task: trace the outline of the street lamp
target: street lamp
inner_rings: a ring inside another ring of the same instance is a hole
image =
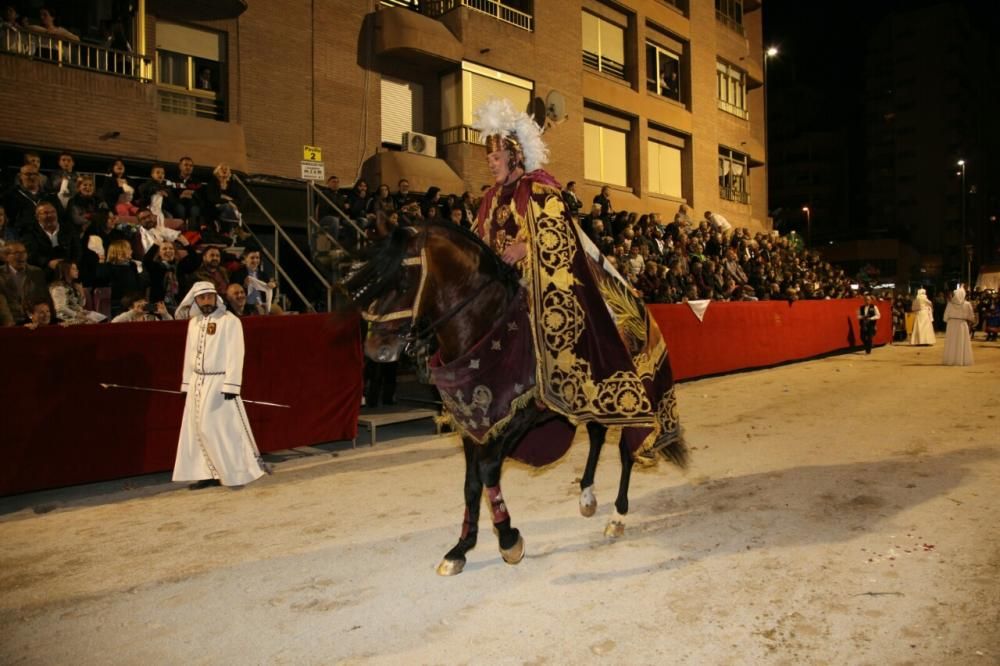
[[[964,159],[960,159],[956,164],[960,167],[961,185],[961,237],[959,247],[964,248],[966,240],[966,163]],[[971,288],[971,252],[967,264],[967,280],[966,284],[967,288]],[[961,257],[961,248],[959,251]]]
[[[811,243],[811,211],[809,206],[803,206],[801,210],[806,214],[807,222],[807,231],[806,242],[807,248]]]
[[[768,85],[767,81],[768,61],[778,55],[779,51],[777,47],[772,45],[765,50],[763,64],[763,86],[764,90],[763,94],[764,128],[764,158],[765,168],[769,171],[770,167],[769,162],[768,137]],[[769,213],[769,202],[765,200],[765,214]]]

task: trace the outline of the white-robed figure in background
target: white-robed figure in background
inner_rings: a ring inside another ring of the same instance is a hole
[[[242,324],[238,318],[226,310],[212,283],[203,280],[194,285],[180,306],[190,308],[181,390],[186,399],[172,481],[196,481],[190,488],[197,489],[213,485],[240,486],[259,478],[266,472],[253,436],[240,395],[244,355],[244,342]]]
[[[910,345],[934,345],[936,341],[933,325],[933,303],[927,298],[925,289],[919,288],[916,297],[912,302],[911,311],[915,314],[913,328],[910,340]]]
[[[971,305],[965,300],[966,292],[960,285],[953,293],[945,309],[944,316],[947,325],[946,332],[943,365],[965,366],[973,364],[973,359],[969,326],[974,320],[975,315]]]

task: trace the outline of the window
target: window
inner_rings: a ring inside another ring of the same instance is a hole
[[[689,137],[672,130],[650,123],[648,127],[647,155],[648,173],[648,188],[651,193],[659,194],[679,199],[685,199],[685,163],[691,161],[685,158],[685,152],[689,145]]]
[[[650,140],[648,141],[649,183],[650,191],[679,199],[683,198],[682,191],[682,174],[681,165],[682,149]]]
[[[680,55],[674,52],[651,43],[646,44],[646,65],[647,89],[651,92],[677,101],[681,101]]]
[[[166,21],[156,21],[156,78],[161,111],[223,120],[224,114],[224,90],[225,36],[221,33],[170,23]]]
[[[746,91],[746,76],[744,72],[721,61],[717,61],[717,84],[718,108],[744,119],[748,119]]]
[[[716,19],[740,34],[744,34],[743,21],[743,0],[715,0]]]
[[[588,12],[582,12],[583,30],[583,59],[584,65],[620,79],[625,80],[625,61],[624,28]]]
[[[449,72],[441,77],[441,102],[442,142],[446,145],[458,143],[483,143],[478,131],[471,127],[475,110],[484,102],[492,97],[509,99],[515,109],[527,109],[533,97],[534,85],[532,81],[470,62],[463,62],[460,71]]]
[[[621,186],[627,186],[627,131],[603,126],[586,120],[584,126],[584,149],[585,155],[584,176],[588,180]]]
[[[748,162],[747,155],[720,146],[719,153],[719,176],[720,198],[745,204],[749,203],[748,180]]]
[[[383,76],[381,83],[381,143],[396,146],[401,146],[403,133],[414,131],[423,132],[423,87],[419,84]]]

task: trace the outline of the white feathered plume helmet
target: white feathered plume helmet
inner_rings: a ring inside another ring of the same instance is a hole
[[[523,111],[517,111],[508,99],[490,98],[475,110],[473,127],[481,132],[485,141],[487,153],[503,149],[509,150],[517,166],[522,166],[528,172],[538,169],[548,161],[548,149],[541,137],[542,131],[530,116]]]

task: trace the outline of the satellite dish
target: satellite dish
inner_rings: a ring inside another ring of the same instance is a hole
[[[534,97],[530,103],[527,112],[539,127],[544,127],[547,114],[547,109],[546,104],[540,97]]]
[[[556,90],[551,90],[546,98],[546,117],[553,124],[557,124],[562,122],[567,118],[566,109],[566,102],[564,96]]]

